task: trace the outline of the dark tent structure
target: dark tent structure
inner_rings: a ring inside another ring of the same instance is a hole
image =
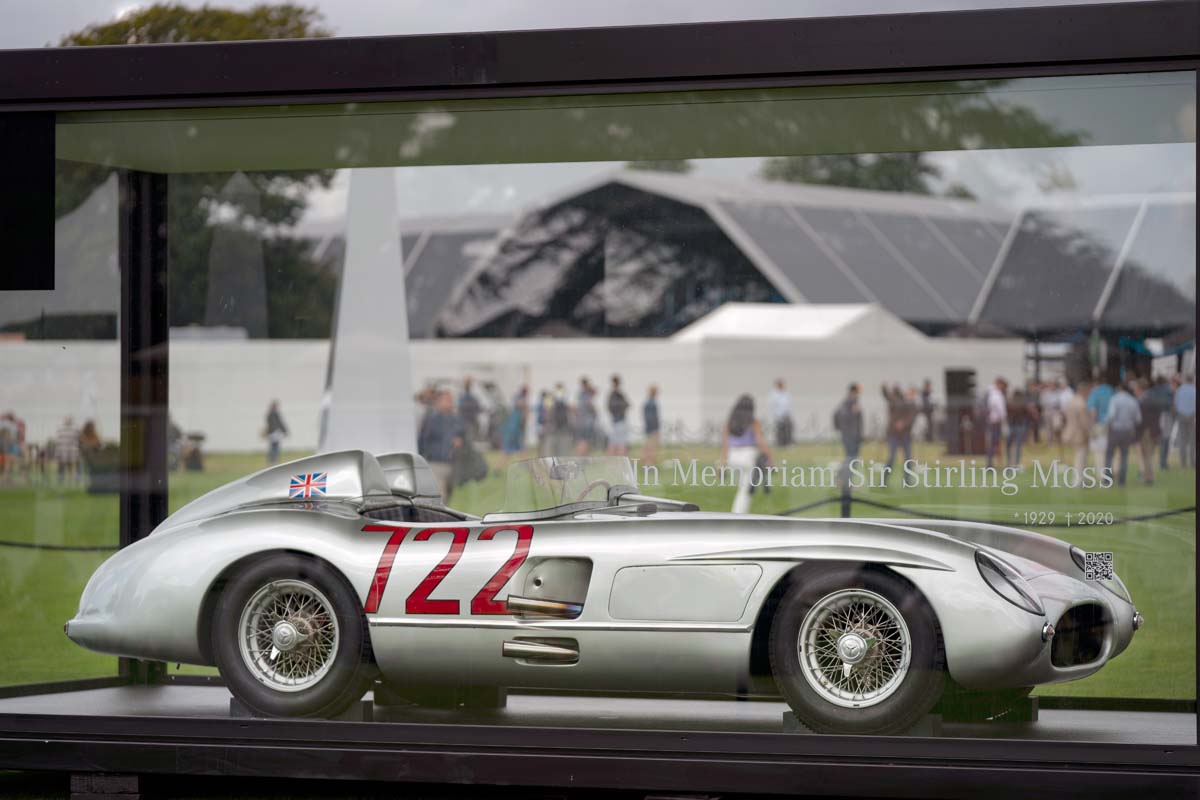
[[[1011,222],[1011,214],[968,201],[893,193],[754,181],[728,181],[643,171],[622,171],[591,182],[524,214],[496,244],[492,257],[478,265],[438,318],[437,331],[442,336],[529,336],[550,330],[602,336],[667,336],[727,301],[878,303],[925,332],[938,333],[966,322]]]
[[[1135,338],[1194,336],[1196,308],[1196,214],[1194,194],[1165,194],[1154,196],[1112,198],[1060,207],[1029,209],[1021,212],[1005,239],[1002,250],[973,309],[970,321],[1003,327],[1031,338],[1050,338],[1081,331],[1097,331],[1109,338],[1124,336]]]

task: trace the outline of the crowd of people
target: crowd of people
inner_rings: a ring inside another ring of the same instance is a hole
[[[1011,390],[1005,378],[997,378],[979,397],[967,414],[970,426],[981,430],[987,466],[1021,466],[1025,446],[1030,440],[1056,448],[1058,457],[1081,473],[1089,465],[1109,471],[1115,484],[1126,485],[1130,450],[1139,456],[1139,479],[1148,485],[1153,483],[1155,472],[1168,469],[1171,451],[1177,451],[1180,467],[1195,468],[1196,398],[1194,377],[1177,375],[1173,377],[1136,378],[1121,382],[1081,381],[1072,386],[1062,380],[1029,383]],[[721,462],[747,475],[773,462],[769,433],[779,448],[793,444],[791,398],[782,379],[777,379],[767,397],[766,427],[756,416],[753,397],[747,393],[738,397],[722,431]],[[920,386],[883,383],[880,390],[887,411],[883,438],[887,446],[884,475],[891,475],[898,458],[912,459],[914,439],[924,438],[928,443],[947,436],[946,425],[958,422],[939,415],[931,380],[925,380]],[[845,462],[860,458],[866,435],[860,385],[852,382],[833,411],[832,424],[843,450]],[[745,479],[739,482],[732,509],[736,514],[747,511],[756,485]]]
[[[613,375],[602,401],[598,387],[585,375],[572,397],[562,382],[540,392],[533,401],[529,387],[523,384],[507,402],[492,382],[481,387],[488,403],[481,401],[471,377],[465,378],[457,395],[447,386],[427,386],[415,399],[423,410],[418,432],[418,451],[431,466],[447,501],[455,486],[487,476],[487,465],[478,450],[481,444],[502,452],[496,468],[501,471],[513,456],[527,449],[531,423],[538,456],[629,455],[632,404],[624,389],[620,375]],[[647,463],[656,463],[661,428],[657,387],[651,385],[641,406],[641,429],[645,439],[640,459]]]
[[[72,417],[65,418],[52,437],[40,442],[27,439],[27,423],[11,410],[0,416],[0,481],[7,485],[57,482],[61,485],[79,484],[96,455],[104,445],[94,420],[86,420],[82,426],[77,425]]]
[[[1007,442],[1016,442],[1015,456],[1011,444],[1006,451],[1006,464],[1020,464],[1020,443],[1028,436],[1056,445],[1062,455],[1069,447],[1074,468],[1081,471],[1090,464],[1109,470],[1118,485],[1126,485],[1130,450],[1139,456],[1139,479],[1148,485],[1153,483],[1155,472],[1168,469],[1172,449],[1177,450],[1180,467],[1195,468],[1195,429],[1196,393],[1193,375],[1111,381],[1080,381],[1073,387],[1060,380],[1009,393],[1004,378],[997,378],[987,392],[988,453],[989,465],[996,457],[1007,424]]]

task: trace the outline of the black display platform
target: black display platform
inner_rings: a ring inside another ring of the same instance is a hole
[[[369,716],[359,709],[342,720],[444,725],[478,725],[553,728],[784,733],[787,707],[781,702],[593,696],[555,696],[509,692],[505,706],[491,709],[435,708],[406,705],[371,705]],[[1187,713],[1042,709],[1036,722],[963,722],[941,719],[937,727],[922,728],[909,735],[962,739],[967,738],[1166,745],[1196,745],[1196,715]],[[231,694],[222,686],[164,685],[152,686],[124,686],[0,699],[0,714],[231,719]],[[240,718],[250,718],[249,714],[233,714]]]
[[[647,792],[757,793],[886,797],[1058,798],[1086,791],[1089,797],[1182,796],[1200,791],[1200,774],[1195,763],[1195,712],[1041,709],[1039,722],[971,723],[943,721],[940,736],[858,737],[784,732],[782,702],[509,693],[505,705],[482,709],[370,704],[374,721],[269,719],[231,716],[230,695],[222,685],[165,684],[97,687],[0,699],[0,767],[83,773],[248,776],[632,790]]]

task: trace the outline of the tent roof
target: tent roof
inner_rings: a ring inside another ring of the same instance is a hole
[[[522,216],[520,225],[552,228],[551,216],[585,203],[600,208],[607,204],[627,204],[630,192],[671,201],[699,211],[706,223],[728,240],[784,301],[803,303],[874,303],[886,307],[902,319],[934,330],[966,322],[1012,218],[1009,212],[972,201],[902,193],[754,180],[732,180],[625,169],[600,174],[544,199]],[[568,268],[572,243],[563,241],[560,269]]]
[[[1023,210],[1011,228],[970,315],[970,323],[988,323],[1029,335],[1044,334],[1095,328],[1107,332],[1156,336],[1183,329],[1194,329],[1196,293],[1196,217],[1194,192],[1063,201]]]
[[[760,339],[847,343],[875,342],[887,338],[900,341],[926,338],[921,333],[879,306],[872,304],[809,304],[733,303],[724,304],[672,336],[673,341],[692,342],[719,339]]]

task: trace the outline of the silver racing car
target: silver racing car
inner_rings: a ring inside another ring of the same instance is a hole
[[[65,632],[78,644],[110,655],[217,666],[234,696],[259,714],[333,717],[361,698],[376,679],[402,696],[418,687],[490,687],[783,696],[802,724],[819,733],[896,733],[912,727],[949,690],[986,697],[1018,697],[1034,686],[1089,676],[1126,648],[1142,621],[1120,579],[1085,580],[1085,553],[1055,538],[1002,526],[925,520],[809,519],[702,512],[691,504],[642,495],[627,458],[541,458],[510,466],[504,510],[477,517],[445,507],[428,465],[417,455],[349,451],[319,455],[270,468],[206,494],[173,514],[148,537],[115,553],[93,575]]]

